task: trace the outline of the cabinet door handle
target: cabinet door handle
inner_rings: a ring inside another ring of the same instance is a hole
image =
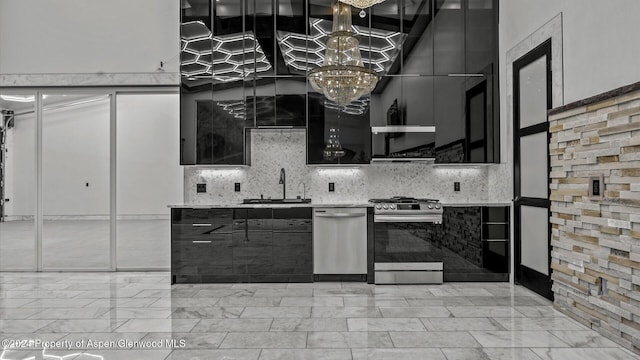
[[[197,244],[209,244],[213,242],[210,240],[195,240],[193,241],[192,242],[192,243]]]
[[[191,225],[194,227],[208,227],[213,225],[209,223],[208,223],[195,223]]]

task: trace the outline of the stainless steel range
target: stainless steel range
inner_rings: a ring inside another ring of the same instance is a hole
[[[443,208],[437,199],[419,199],[408,197],[393,197],[388,199],[374,199],[368,200],[374,203],[374,229],[375,233],[374,256],[375,284],[430,284],[443,282],[443,254],[440,247],[436,245],[435,237],[437,233],[434,229],[442,223]]]

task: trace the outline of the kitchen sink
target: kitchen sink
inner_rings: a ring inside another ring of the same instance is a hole
[[[299,204],[310,203],[311,199],[292,198],[294,199],[243,199],[243,204]]]

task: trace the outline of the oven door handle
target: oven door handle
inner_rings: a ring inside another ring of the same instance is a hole
[[[361,213],[339,213],[319,214],[317,211],[315,215],[316,217],[335,218],[350,218],[359,217],[363,217],[367,214]]]
[[[412,216],[408,215],[404,216],[398,215],[374,215],[374,222],[382,223],[383,222],[389,223],[390,222],[398,223],[399,222],[413,222],[434,223],[438,223],[442,222],[442,218],[439,216]]]

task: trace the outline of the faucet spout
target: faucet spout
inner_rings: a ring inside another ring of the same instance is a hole
[[[281,168],[280,173],[279,185],[280,184],[282,184],[283,192],[283,199],[286,199],[286,173],[284,168]]]

